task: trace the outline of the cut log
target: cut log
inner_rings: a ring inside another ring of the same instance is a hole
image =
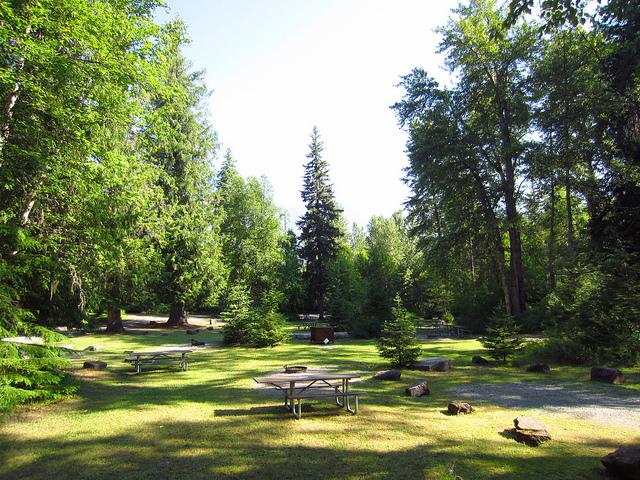
[[[625,381],[624,377],[621,371],[617,369],[613,368],[599,367],[592,367],[591,372],[591,381],[596,381],[608,383],[613,384],[623,384]]]
[[[401,371],[399,370],[389,370],[387,371],[382,371],[375,374],[373,378],[377,380],[381,380],[396,381],[400,379],[401,375]]]
[[[456,400],[449,403],[447,409],[448,413],[452,415],[467,414],[474,412],[475,410],[469,403],[457,400]]]
[[[452,363],[451,359],[443,358],[429,358],[420,360],[412,364],[409,368],[413,370],[430,371],[447,371],[451,369]]]
[[[526,372],[537,373],[542,373],[546,374],[550,373],[550,368],[548,364],[539,363],[528,366],[526,369]]]
[[[412,386],[410,386],[405,389],[405,395],[413,397],[419,397],[430,394],[430,390],[426,381],[421,382],[416,384]]]
[[[543,443],[543,442],[551,440],[549,433],[545,430],[525,430],[513,429],[512,431],[514,439],[519,442],[525,444],[529,446],[536,447]]]
[[[85,361],[83,365],[83,368],[88,369],[95,369],[102,370],[107,368],[107,363],[100,361]]]
[[[485,366],[490,364],[490,362],[486,359],[481,356],[477,355],[476,355],[472,357],[471,364],[476,365]]]

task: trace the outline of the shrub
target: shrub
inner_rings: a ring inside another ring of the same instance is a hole
[[[522,347],[523,342],[522,338],[518,336],[518,329],[512,317],[505,314],[494,314],[491,319],[490,326],[486,328],[486,332],[485,336],[481,337],[480,341],[485,348],[489,350],[489,355],[496,360],[501,360],[506,363],[507,358],[513,354]]]
[[[285,332],[284,327],[285,319],[283,315],[273,310],[260,313],[255,316],[248,329],[248,344],[254,347],[272,347],[282,342],[285,338]]]
[[[283,341],[285,337],[284,326],[284,317],[273,309],[271,302],[259,309],[252,308],[250,296],[248,290],[244,284],[237,284],[232,287],[227,298],[227,305],[221,316],[225,323],[223,330],[225,344],[237,344],[258,347],[274,346]]]
[[[58,349],[44,346],[22,345],[0,342],[0,411],[9,411],[19,404],[37,401],[54,401],[65,397],[75,391],[75,387],[64,385],[65,374],[62,372],[62,368],[68,366],[68,361],[60,357]]]
[[[416,328],[408,313],[402,306],[399,297],[396,295],[395,305],[392,309],[392,318],[383,323],[381,334],[377,345],[382,357],[390,359],[393,365],[401,367],[411,365],[420,355],[421,349],[416,338]]]

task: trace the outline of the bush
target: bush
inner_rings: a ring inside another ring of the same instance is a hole
[[[494,314],[491,319],[490,326],[486,328],[486,332],[485,336],[481,337],[480,341],[485,348],[489,350],[489,355],[496,360],[502,360],[505,364],[508,357],[511,356],[522,347],[523,342],[522,338],[518,336],[518,328],[511,316],[504,314]]]
[[[392,309],[392,318],[384,322],[382,328],[381,335],[378,341],[378,349],[382,357],[390,359],[393,365],[402,367],[411,365],[420,355],[421,349],[416,338],[416,328],[408,313],[402,306],[399,297],[396,295],[395,305]]]
[[[221,316],[225,323],[223,330],[225,344],[246,345],[259,348],[259,347],[274,346],[283,341],[285,337],[284,324],[284,317],[273,309],[273,305],[269,304],[260,309],[251,309],[251,302],[248,290],[244,284],[237,284],[232,287],[227,299],[227,305]]]
[[[256,315],[254,320],[250,325],[248,329],[249,333],[248,344],[254,347],[272,347],[282,342],[285,338],[285,331],[284,327],[285,319],[283,315],[275,311],[271,310]]]

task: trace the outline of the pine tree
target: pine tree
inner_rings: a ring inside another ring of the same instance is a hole
[[[485,336],[481,337],[480,341],[484,347],[488,350],[491,357],[506,363],[508,357],[513,355],[517,351],[521,349],[524,340],[518,334],[518,328],[515,323],[513,317],[505,314],[495,314],[491,321],[491,326],[487,327]]]
[[[323,147],[317,128],[314,126],[311,137],[310,150],[307,156],[309,162],[305,165],[304,182],[303,189],[301,193],[307,211],[297,223],[301,230],[300,239],[301,248],[300,252],[305,264],[305,276],[308,282],[309,298],[318,309],[320,321],[324,318],[324,299],[328,284],[328,267],[331,260],[336,256],[338,249],[338,240],[341,234],[338,226],[341,210],[336,206],[330,181],[328,165],[321,155]]]
[[[396,295],[392,309],[392,318],[384,322],[378,344],[378,349],[382,357],[390,359],[394,366],[404,367],[410,365],[419,357],[421,350],[415,335],[416,330],[414,324],[409,317],[408,311],[402,307],[400,296]]]

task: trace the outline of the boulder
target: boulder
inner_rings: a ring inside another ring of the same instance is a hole
[[[186,334],[189,335],[195,335],[199,333],[201,331],[196,329],[194,330],[188,329],[187,331],[186,329]]]
[[[85,361],[83,365],[83,368],[88,369],[97,369],[99,370],[106,369],[107,365],[107,363],[100,361]]]
[[[546,374],[550,373],[550,368],[548,364],[540,363],[539,363],[528,366],[525,371],[528,372],[537,373],[541,373]]]
[[[464,414],[468,414],[474,412],[475,410],[469,403],[457,400],[456,400],[449,403],[447,409],[448,413],[452,415]]]
[[[420,397],[424,395],[429,395],[430,393],[427,381],[422,381],[412,386],[408,386],[405,390],[405,395],[413,397]]]
[[[529,417],[517,417],[514,421],[515,429],[512,430],[513,437],[517,441],[527,445],[537,447],[542,443],[552,439],[546,429],[545,425],[539,420]]]
[[[191,339],[191,346],[205,346],[205,342],[201,341],[196,341],[198,340]]]
[[[634,446],[623,446],[605,456],[601,460],[602,463],[611,474],[618,478],[631,480],[632,479],[640,479],[640,445]]]
[[[382,371],[375,374],[373,378],[377,380],[385,380],[396,381],[400,379],[401,375],[401,371],[399,370],[389,370],[387,371]]]
[[[621,384],[625,382],[624,376],[620,370],[614,368],[598,367],[592,367],[591,372],[591,381],[596,381],[608,383],[613,384]]]
[[[481,356],[477,355],[476,355],[472,357],[471,364],[476,365],[485,366],[490,364],[490,362],[486,359]]]
[[[451,359],[443,358],[429,358],[425,359],[419,360],[411,365],[409,369],[415,370],[428,371],[447,371],[451,369],[452,363]]]
[[[98,349],[98,347],[94,346],[89,346],[84,349],[86,351],[97,351]]]
[[[212,331],[216,330],[215,329],[213,326],[209,326],[208,328],[207,326],[207,330]]]

